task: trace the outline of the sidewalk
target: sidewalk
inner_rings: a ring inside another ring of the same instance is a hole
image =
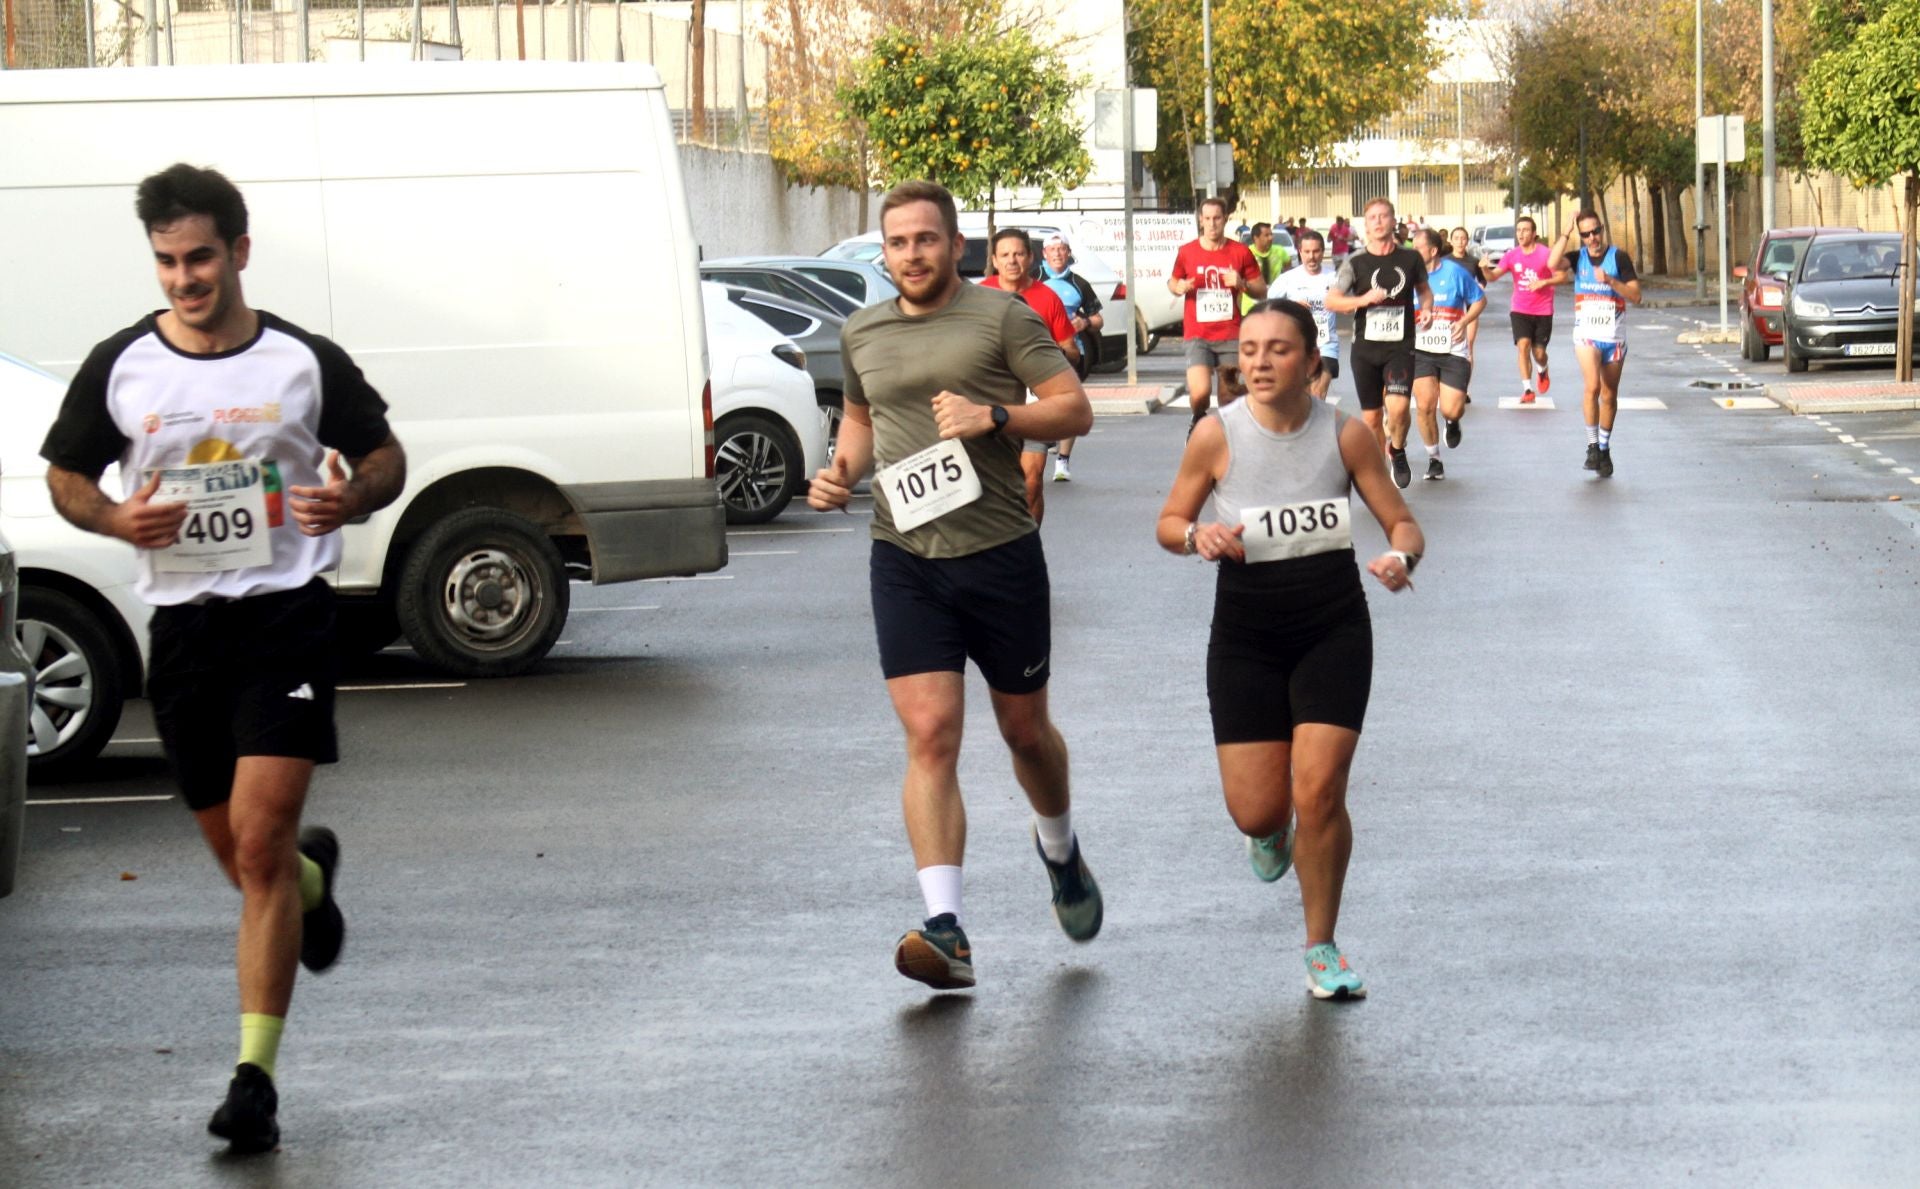
[[[1920,381],[1904,383],[1888,380],[1871,380],[1768,385],[1767,396],[1792,413],[1846,413],[1920,410]]]
[[[1142,384],[1127,386],[1123,379],[1116,383],[1089,381],[1084,385],[1095,416],[1139,415],[1150,414],[1169,402],[1179,386],[1166,384]]]

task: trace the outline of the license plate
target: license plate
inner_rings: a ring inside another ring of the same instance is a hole
[[[1844,346],[1843,351],[1847,356],[1890,356],[1895,354],[1896,348],[1896,343],[1849,343]]]

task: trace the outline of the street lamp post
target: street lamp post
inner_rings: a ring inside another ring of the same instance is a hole
[[[1696,300],[1704,300],[1706,296],[1706,278],[1704,269],[1705,237],[1707,226],[1705,219],[1705,175],[1704,164],[1697,150],[1694,191],[1696,211],[1695,239]],[[1695,75],[1696,129],[1704,116],[1703,0],[1695,0]]]
[[[1762,42],[1762,96],[1763,152],[1762,205],[1763,229],[1771,229],[1775,223],[1776,160],[1773,0],[1761,0]]]
[[[1214,118],[1215,108],[1212,71],[1211,0],[1203,0],[1203,62],[1204,84],[1205,138],[1207,153],[1209,184],[1214,190],[1219,189],[1216,175],[1215,132]]]

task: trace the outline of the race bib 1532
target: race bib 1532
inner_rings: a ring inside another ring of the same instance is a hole
[[[948,438],[876,473],[875,484],[885,493],[894,530],[905,533],[982,497],[982,484],[962,441]]]
[[[1248,563],[1288,560],[1352,547],[1348,497],[1309,501],[1281,506],[1246,508],[1241,513],[1243,545]]]
[[[1233,295],[1231,290],[1220,288],[1204,288],[1196,291],[1196,321],[1203,323],[1214,323],[1230,320],[1233,315]]]

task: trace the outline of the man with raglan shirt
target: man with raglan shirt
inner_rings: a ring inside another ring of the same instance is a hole
[[[1081,358],[1074,326],[1063,302],[1051,287],[1037,280],[1032,271],[1031,238],[1019,228],[1000,228],[991,240],[989,258],[996,272],[981,282],[984,287],[1018,295],[1039,317],[1078,375]],[[1043,520],[1045,463],[1054,441],[1031,440],[1024,443],[1021,459],[1028,508],[1037,526]]]
[[[1274,279],[1291,266],[1292,258],[1287,249],[1277,243],[1272,224],[1265,222],[1260,222],[1253,225],[1249,249],[1258,263],[1261,277],[1270,288]],[[1240,299],[1242,316],[1251,311],[1257,300],[1249,293],[1243,292]]]
[[[957,771],[964,721],[964,671],[970,659],[985,677],[1001,735],[1011,752],[1014,774],[1034,811],[1033,836],[1051,883],[1055,919],[1071,940],[1089,942],[1101,929],[1104,899],[1081,853],[1070,815],[1068,750],[1048,711],[1051,639],[1049,578],[1039,533],[1021,495],[1019,442],[1083,435],[1093,424],[1087,395],[1048,331],[1028,308],[960,280],[962,242],[953,196],[935,182],[915,181],[894,187],[880,205],[884,261],[900,295],[854,313],[843,330],[847,406],[832,466],[815,474],[807,501],[816,510],[846,508],[857,480],[876,462],[869,585],[882,671],[906,738],[907,772],[901,801],[925,907],[925,924],[902,935],[893,952],[899,973],[941,990],[974,986],[973,952],[963,928],[962,868],[968,826]]]
[[[1072,249],[1064,237],[1057,233],[1048,236],[1042,248],[1042,279],[1061,299],[1074,329],[1081,357],[1076,369],[1083,381],[1088,374],[1091,346],[1104,326],[1102,304],[1091,283],[1072,269]],[[1059,441],[1053,476],[1055,482],[1070,482],[1070,457],[1076,439],[1066,438]]]
[[[1552,284],[1573,283],[1575,312],[1575,352],[1584,376],[1583,413],[1589,442],[1584,469],[1595,471],[1603,479],[1614,474],[1611,440],[1618,407],[1618,391],[1628,349],[1621,326],[1628,303],[1638,304],[1643,296],[1633,263],[1625,250],[1611,245],[1599,216],[1590,210],[1578,213],[1557,251]]]
[[[178,164],[141,182],[136,205],[169,307],[97,345],[77,372],[42,449],[53,500],[61,515],[82,529],[125,540],[138,550],[137,594],[153,606],[148,688],[165,753],[181,790],[220,866],[242,895],[238,940],[241,1053],[227,1096],[207,1126],[237,1152],[270,1151],[279,1141],[274,1067],[298,963],[316,972],[332,966],[342,947],[345,923],[332,895],[341,847],[330,829],[299,827],[314,766],[336,762],[334,597],[321,575],[340,564],[340,525],[390,504],[404,484],[405,458],[385,419],[385,404],[339,346],[245,303],[239,278],[250,254],[246,207],[239,191],[220,173]],[[98,485],[106,465],[118,462],[125,496],[117,502]],[[283,483],[288,508],[266,492]]]
[[[1272,297],[1289,299],[1304,305],[1311,311],[1318,336],[1320,367],[1310,383],[1310,392],[1316,399],[1327,400],[1333,382],[1340,375],[1339,344],[1336,315],[1327,307],[1327,295],[1336,276],[1336,270],[1325,262],[1325,242],[1320,232],[1304,228],[1295,243],[1302,263],[1275,278],[1269,291]]]
[[[1328,310],[1355,315],[1350,365],[1363,418],[1387,453],[1395,483],[1403,489],[1410,484],[1411,472],[1404,447],[1411,422],[1409,409],[1413,370],[1413,341],[1417,323],[1424,325],[1433,304],[1425,264],[1418,253],[1395,244],[1396,222],[1393,204],[1385,198],[1374,198],[1363,211],[1364,242],[1340,267],[1326,300]]]
[[[1514,290],[1511,305],[1510,320],[1523,386],[1521,404],[1536,403],[1535,373],[1537,369],[1539,394],[1545,395],[1550,387],[1547,350],[1552,334],[1555,303],[1553,275],[1555,271],[1551,248],[1538,238],[1535,220],[1522,214],[1515,222],[1515,246],[1506,251],[1495,266],[1483,263],[1484,282],[1489,285],[1507,275],[1513,276]]]
[[[1184,297],[1183,331],[1186,345],[1186,372],[1192,418],[1195,423],[1207,412],[1217,377],[1223,405],[1232,399],[1228,376],[1238,367],[1238,330],[1243,315],[1237,296],[1243,291],[1264,299],[1267,290],[1258,262],[1246,245],[1225,238],[1227,206],[1223,198],[1208,197],[1201,202],[1198,213],[1199,237],[1179,248],[1167,285],[1173,294]]]
[[[1471,345],[1473,330],[1486,306],[1484,290],[1472,271],[1448,250],[1447,240],[1439,230],[1428,228],[1415,234],[1415,243],[1427,269],[1433,300],[1429,318],[1415,333],[1414,396],[1421,436],[1429,457],[1425,479],[1444,480],[1446,471],[1439,456],[1441,438],[1435,412],[1446,419],[1445,442],[1449,449],[1459,448],[1472,368]]]

